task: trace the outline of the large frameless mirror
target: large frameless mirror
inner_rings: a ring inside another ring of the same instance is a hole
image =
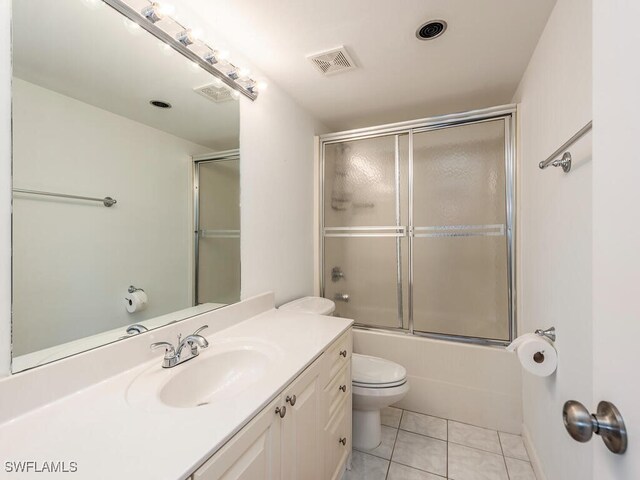
[[[239,105],[231,91],[216,78],[101,1],[18,0],[13,2],[13,281],[12,371],[16,372],[130,336],[239,300]],[[194,195],[197,168],[206,170],[200,196]],[[198,227],[198,212],[207,214],[204,226]]]

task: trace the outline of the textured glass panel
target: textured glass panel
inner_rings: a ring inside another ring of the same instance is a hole
[[[222,161],[203,162],[199,163],[199,223],[198,280],[198,303],[232,303],[240,300],[240,248],[239,159]]]
[[[459,126],[414,134],[414,226],[424,226],[496,224],[505,224],[505,144],[504,119],[488,122]]]
[[[325,227],[374,226],[396,225],[396,199],[395,136],[383,137],[325,145],[324,218]]]
[[[240,297],[240,238],[205,237],[200,237],[199,246],[198,295],[198,303],[233,303],[239,301]]]
[[[239,160],[200,162],[199,167],[199,221],[201,229],[233,229],[238,230],[240,226],[240,214],[239,197],[240,183]]]
[[[507,264],[507,241],[505,236],[476,236],[474,237],[461,237],[415,238],[414,243],[414,327],[417,331],[503,340],[509,340]]]
[[[342,238],[326,237],[325,242],[324,282],[326,298],[334,300],[348,294],[348,302],[336,300],[336,314],[342,317],[354,319],[357,323],[369,325],[395,328],[401,325],[398,314],[397,266],[396,259],[396,239],[391,237],[381,238],[370,237]],[[332,276],[333,269],[338,269],[344,275],[340,277]]]

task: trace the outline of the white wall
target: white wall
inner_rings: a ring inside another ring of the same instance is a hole
[[[254,103],[242,98],[240,106],[241,198],[241,257],[242,299],[247,298],[270,289],[275,292],[277,305],[298,297],[312,294],[314,287],[314,135],[326,133],[326,129],[297,105],[275,85],[271,85]]]
[[[99,204],[15,194],[13,201],[13,333],[13,354],[21,355],[185,308],[192,305],[191,155],[206,152],[207,148],[24,81],[13,78],[13,179],[14,187],[92,196],[112,196],[119,202],[109,209]],[[147,310],[130,314],[125,309],[126,288],[132,284],[144,289],[150,298]]]
[[[519,333],[553,325],[557,328],[559,364],[556,374],[547,378],[539,378],[523,373],[524,433],[531,449],[535,468],[550,480],[592,478],[591,445],[582,445],[570,439],[563,426],[561,414],[563,402],[574,398],[591,406],[592,374],[591,248],[592,242],[591,219],[591,135],[586,136],[571,148],[574,163],[571,173],[565,174],[558,168],[550,167],[544,171],[539,170],[538,163],[549,155],[591,119],[591,2],[587,0],[558,0],[513,101],[519,102],[519,212],[518,250],[519,260],[518,293]]]
[[[11,353],[11,221],[11,60],[11,52],[9,48],[11,35],[10,20],[11,0],[0,0],[0,376],[10,373]]]
[[[424,338],[373,331],[354,330],[354,352],[383,357],[403,365],[407,370],[410,390],[406,396],[397,406],[413,411],[455,420],[519,435],[522,423],[521,378],[519,363],[513,356],[502,349],[449,342]]]
[[[638,222],[640,205],[638,142],[640,138],[640,124],[638,120],[638,108],[640,104],[640,66],[638,59],[640,48],[640,31],[637,25],[640,14],[640,2],[625,0],[594,0],[594,17],[597,21],[597,27],[594,31],[594,128],[593,202],[594,354],[594,399],[589,407],[593,412],[598,401],[605,400],[613,402],[620,410],[629,433],[629,444],[627,452],[623,456],[611,454],[598,438],[594,438],[594,480],[634,480],[640,478],[640,386],[638,380],[640,324],[640,302],[638,274],[640,270],[640,226]]]

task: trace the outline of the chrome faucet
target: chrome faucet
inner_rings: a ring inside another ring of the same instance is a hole
[[[165,347],[165,353],[162,366],[164,368],[171,368],[195,357],[199,355],[200,349],[209,347],[208,341],[198,333],[209,327],[206,324],[198,329],[192,334],[181,340],[181,335],[178,336],[178,345],[176,349],[170,342],[158,342],[154,343],[150,346],[151,350],[161,347]],[[189,350],[183,355],[183,350],[188,344]]]

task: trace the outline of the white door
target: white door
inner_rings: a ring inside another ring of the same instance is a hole
[[[594,0],[594,58],[593,231],[593,333],[594,347],[593,356],[594,404],[604,399],[614,403],[623,416],[630,437],[626,454],[616,455],[608,451],[598,437],[594,435],[594,480],[640,480],[640,153],[640,40],[640,32],[637,27],[640,16],[640,3],[636,0]],[[591,405],[592,412],[597,405]]]

